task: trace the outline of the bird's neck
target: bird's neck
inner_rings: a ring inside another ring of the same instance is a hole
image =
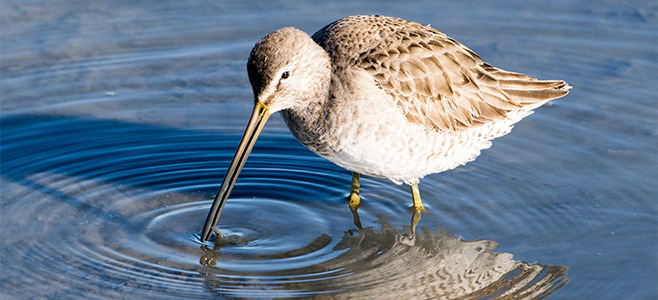
[[[327,126],[329,117],[326,113],[329,102],[326,98],[321,101],[315,101],[307,102],[306,106],[286,109],[281,111],[282,116],[289,129],[296,139],[311,150],[319,154],[330,150],[332,145],[326,144]]]

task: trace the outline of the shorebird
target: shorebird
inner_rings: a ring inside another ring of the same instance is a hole
[[[529,76],[497,68],[483,61],[475,52],[441,32],[428,26],[398,18],[375,15],[347,17],[331,23],[310,36],[303,31],[290,27],[282,28],[267,35],[255,44],[248,60],[247,69],[254,96],[255,105],[247,127],[207,218],[201,237],[204,242],[215,232],[220,234],[215,225],[238,176],[256,140],[270,115],[279,111],[289,129],[298,141],[315,153],[352,172],[352,188],[350,194],[350,208],[355,209],[360,205],[359,184],[361,174],[388,179],[411,186],[414,208],[418,211],[424,210],[418,188],[419,178],[455,168],[475,159],[483,149],[489,148],[493,139],[509,133],[515,123],[549,100],[565,96],[571,87],[561,80],[538,80]]]

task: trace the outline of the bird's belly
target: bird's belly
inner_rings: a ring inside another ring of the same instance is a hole
[[[429,174],[436,173],[451,169],[472,160],[480,153],[480,149],[488,147],[488,141],[475,140],[456,133],[445,133],[432,130],[428,130],[405,121],[370,119],[366,121],[345,122],[341,130],[331,131],[321,136],[310,139],[298,138],[304,145],[317,154],[348,170],[365,175],[389,179],[396,182],[415,183],[421,178]]]
[[[491,122],[482,126],[458,131],[445,131],[429,130],[408,122],[403,118],[374,119],[343,121],[345,125],[340,131],[331,131],[320,138],[314,138],[312,142],[300,140],[300,142],[319,155],[348,170],[365,175],[389,179],[396,182],[412,184],[427,175],[453,169],[475,159],[483,150],[491,147],[491,140],[509,133],[515,123],[527,115],[529,111],[520,111],[510,115],[506,120]],[[330,141],[330,143],[318,143],[317,140]]]
[[[352,93],[345,92],[338,99],[351,98],[337,103],[330,109],[324,110],[326,117],[312,122],[308,122],[290,112],[283,111],[283,117],[292,133],[303,144],[317,154],[348,170],[362,174],[412,184],[426,175],[452,169],[473,160],[480,154],[480,150],[487,148],[491,145],[490,140],[507,133],[519,118],[490,122],[483,126],[455,131],[439,131],[432,128],[428,129],[407,120],[402,111],[390,97],[372,83],[366,83],[359,85],[364,87]]]

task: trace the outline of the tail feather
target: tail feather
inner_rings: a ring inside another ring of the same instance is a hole
[[[513,100],[523,105],[528,104],[534,104],[541,103],[564,96],[568,93],[571,87],[566,82],[559,80],[539,80],[533,77],[518,73],[506,71],[492,66],[485,63],[482,67],[499,82],[499,88],[509,95]]]
[[[504,89],[534,90],[540,90],[554,88],[559,87],[564,85],[565,83],[564,81],[556,80],[538,80],[534,79],[530,80],[506,80],[502,79],[504,80],[499,80],[500,87]]]
[[[531,81],[523,86],[513,86],[509,87],[505,86],[501,86],[503,90],[515,100],[521,104],[532,104],[540,102],[544,102],[564,96],[568,93],[571,87],[566,82],[560,81]]]

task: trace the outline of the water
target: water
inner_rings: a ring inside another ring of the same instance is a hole
[[[190,1],[3,1],[1,12],[1,215],[0,294],[3,299],[75,299],[156,298],[160,299],[255,298],[401,299],[422,298],[517,298],[580,299],[656,299],[658,279],[657,46],[656,4],[651,2],[511,1],[504,3],[420,2],[392,3],[343,1],[324,4],[275,1],[249,3]],[[346,206],[351,174],[312,154],[292,138],[279,116],[272,117],[250,156],[220,220],[220,228],[230,237],[217,243],[199,241],[199,231],[250,114],[252,97],[245,70],[247,54],[259,37],[290,24],[310,33],[343,16],[374,13],[389,15],[427,23],[467,45],[495,66],[544,79],[563,79],[575,87],[570,94],[521,121],[509,135],[499,139],[475,161],[450,172],[428,176],[419,185],[427,209],[413,232],[409,187],[363,176],[358,222]]]

